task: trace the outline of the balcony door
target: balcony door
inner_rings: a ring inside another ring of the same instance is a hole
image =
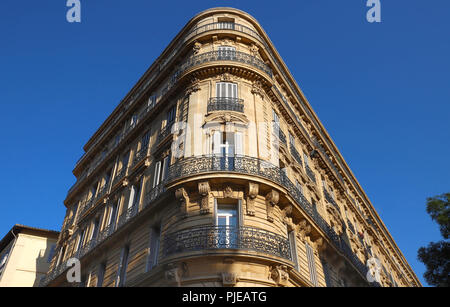
[[[219,47],[218,48],[218,56],[220,60],[232,60],[236,58],[236,49],[235,47],[225,46],[221,46]]]
[[[235,170],[235,157],[243,154],[242,145],[242,132],[227,132],[215,131],[213,137],[213,150],[214,156],[218,158],[218,164],[214,164],[217,170]]]
[[[224,204],[218,203],[217,206],[216,219],[217,233],[216,242],[217,248],[238,248],[238,214],[237,205],[233,204]]]

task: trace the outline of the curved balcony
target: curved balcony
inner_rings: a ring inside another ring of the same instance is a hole
[[[167,182],[172,184],[177,180],[205,173],[229,172],[242,174],[262,177],[286,188],[287,192],[294,200],[307,214],[324,233],[334,247],[352,264],[362,277],[366,276],[368,269],[364,263],[354,254],[350,247],[320,215],[297,187],[292,182],[280,168],[266,161],[257,158],[245,156],[237,156],[229,157],[209,155],[205,156],[191,157],[179,160],[169,168]]]
[[[232,111],[244,113],[244,106],[243,99],[234,98],[230,97],[214,97],[209,99],[209,102],[207,108],[207,112],[209,113],[215,111]]]
[[[165,235],[163,239],[162,257],[164,258],[172,255],[186,252],[197,251],[226,249],[254,251],[260,253],[267,254],[286,259],[292,261],[290,246],[288,238],[282,236],[272,232],[257,228],[245,226],[240,227],[220,226],[209,225],[209,226],[194,227]]]
[[[180,66],[179,70],[179,74],[187,70],[192,67],[206,63],[220,61],[225,61],[236,62],[249,65],[263,72],[272,77],[272,71],[270,67],[258,58],[249,54],[242,52],[237,51],[227,52],[217,50],[195,55],[190,57]]]

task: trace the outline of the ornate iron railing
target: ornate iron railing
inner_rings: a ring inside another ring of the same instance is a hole
[[[172,123],[168,123],[164,128],[163,127],[160,131],[157,138],[157,142],[158,144],[162,141],[169,135],[172,133],[173,122],[170,122]]]
[[[333,198],[325,188],[323,188],[323,191],[325,199],[330,203],[337,208],[339,208],[336,202]]]
[[[192,251],[223,249],[230,249],[249,250],[272,255],[286,259],[291,260],[291,252],[288,238],[266,230],[252,227],[242,227],[214,226],[210,226],[194,227],[168,234],[163,237],[162,256],[166,257],[174,254]]]
[[[298,163],[301,165],[302,165],[302,159],[300,155],[296,149],[293,144],[290,144],[290,150],[291,154],[297,162]]]
[[[142,146],[140,150],[136,152],[133,161],[133,167],[143,160],[146,157],[148,148],[148,144],[144,146]]]
[[[278,133],[279,141],[286,146],[287,146],[287,141],[286,136],[282,130],[278,127],[279,128],[275,128]]]
[[[227,111],[244,112],[244,106],[243,99],[234,98],[230,97],[212,97],[214,98],[210,98],[208,104],[207,108],[207,112],[220,111],[226,110]]]
[[[316,177],[314,173],[309,166],[305,163],[305,169],[308,176],[315,184],[316,182]]]
[[[169,168],[167,181],[169,182],[198,174],[209,172],[234,172],[242,174],[253,175],[259,176],[272,181],[286,188],[288,193],[313,220],[318,227],[323,231],[338,251],[339,251],[351,262],[361,275],[365,277],[368,269],[353,252],[348,245],[320,215],[307,200],[300,191],[280,168],[266,161],[251,157],[243,156],[226,157],[220,156],[208,155],[206,156],[191,157],[179,160]]]
[[[122,166],[122,167],[116,174],[113,181],[113,185],[114,185],[118,182],[125,176],[127,167],[126,166]]]
[[[218,50],[195,55],[190,57],[181,65],[179,69],[179,73],[183,72],[192,67],[195,66],[210,62],[221,61],[228,61],[237,62],[249,65],[254,67],[264,72],[272,78],[272,72],[271,68],[260,59],[256,57],[246,53],[238,51],[229,52],[225,52]]]

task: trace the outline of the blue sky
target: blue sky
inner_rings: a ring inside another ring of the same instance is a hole
[[[407,259],[423,283],[424,265],[417,260],[417,248],[441,239],[437,226],[425,212],[425,198],[450,191],[450,120],[450,71],[449,0],[404,0],[390,1],[382,0],[382,23],[371,24],[366,21],[366,1],[305,0],[289,1],[131,1],[81,0],[82,23],[72,25],[66,21],[66,1],[31,1],[1,0],[0,6],[0,102],[2,117],[0,121],[2,174],[0,178],[1,211],[0,218],[0,238],[16,223],[51,229],[59,229],[65,213],[63,201],[75,179],[71,172],[82,152],[82,147],[128,91],[190,18],[202,10],[217,6],[231,6],[247,11],[260,22],[369,197]]]

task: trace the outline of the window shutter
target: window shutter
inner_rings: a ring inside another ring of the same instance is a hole
[[[308,263],[309,270],[310,276],[310,281],[314,284],[312,285],[317,286],[317,278],[315,262],[314,255],[313,251],[311,247],[308,243],[306,243],[306,247]]]

